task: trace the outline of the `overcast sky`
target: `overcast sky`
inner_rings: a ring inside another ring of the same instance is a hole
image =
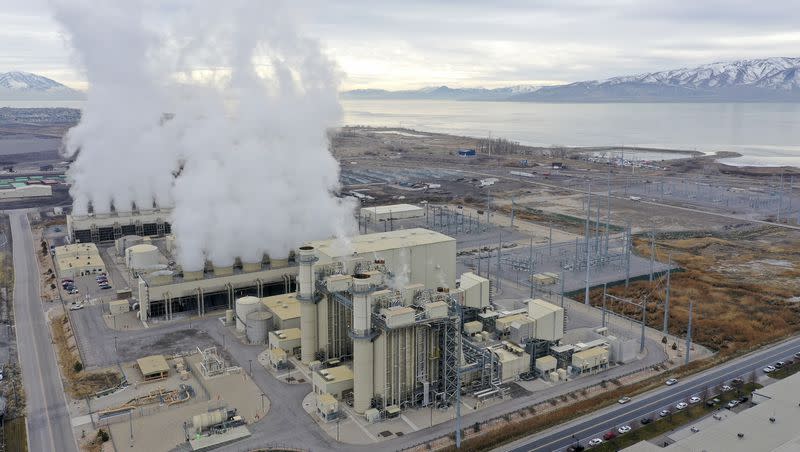
[[[517,84],[553,84],[691,66],[718,61],[776,56],[800,56],[800,0],[506,0],[457,0],[453,1],[391,0],[293,0],[305,33],[319,38],[345,75],[343,89],[368,88],[407,89],[434,85],[495,87]],[[42,74],[79,89],[87,86],[44,0],[0,0],[0,72],[19,70]]]

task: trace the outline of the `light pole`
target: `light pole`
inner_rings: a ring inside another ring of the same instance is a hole
[[[117,342],[118,336],[114,336],[114,342],[115,352],[116,354],[118,350],[117,349]]]
[[[249,372],[252,379],[252,359],[247,360],[249,361]]]
[[[262,391],[261,396],[261,410],[265,415],[264,408],[264,397],[265,395]]]

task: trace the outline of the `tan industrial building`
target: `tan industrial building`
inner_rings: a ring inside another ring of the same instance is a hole
[[[685,452],[708,451],[743,452],[761,451],[766,452],[794,452],[800,450],[800,432],[797,421],[800,417],[800,402],[797,389],[800,384],[800,374],[795,374],[754,392],[751,399],[756,405],[720,420],[709,419],[707,424],[701,425],[698,431],[663,448],[645,440],[623,450],[627,452]]]
[[[273,322],[275,329],[282,330],[289,329],[300,328],[300,304],[297,300],[297,293],[288,293],[261,298],[261,302],[266,309],[274,315]]]
[[[409,204],[396,204],[394,205],[388,205],[369,207],[364,207],[360,209],[361,217],[371,222],[417,218],[425,216],[425,211],[420,207]]]
[[[335,399],[341,400],[343,395],[353,390],[354,380],[353,372],[348,366],[341,365],[339,366],[315,370],[312,375],[314,391],[319,395],[326,393],[332,395]]]
[[[35,197],[47,197],[52,196],[52,187],[48,185],[34,184],[32,185],[21,186],[11,189],[6,189],[0,190],[0,200],[17,199],[21,199]]]
[[[489,306],[489,281],[471,274],[460,278],[463,288],[456,285],[456,239],[425,229],[408,229],[353,237],[346,243],[336,240],[315,241],[299,248],[298,299],[301,304],[301,360],[306,364],[352,356],[354,408],[357,413],[366,413],[375,400],[379,410],[387,415],[409,405],[425,406],[435,401],[452,402],[456,391],[456,374],[460,365],[461,324],[454,310],[457,305],[476,314]],[[472,368],[488,370],[477,374],[472,381],[489,383],[498,377],[499,367],[485,364],[497,360],[495,353],[484,347],[475,347],[464,341],[464,355]],[[506,369],[512,374],[516,373],[509,364]],[[382,210],[372,212],[379,219]]]
[[[269,331],[269,347],[281,349],[285,351],[290,356],[296,355],[299,352],[301,343],[301,331],[297,327],[284,330]]]
[[[101,273],[106,271],[104,262],[100,256],[96,245],[89,243],[87,244],[73,244],[56,247],[54,249],[54,259],[58,275],[63,278],[67,277],[71,278],[87,274]]]
[[[137,360],[137,365],[141,373],[145,382],[164,379],[168,376],[170,368],[165,359],[162,355],[154,355],[142,358]]]
[[[601,369],[607,367],[609,362],[609,349],[602,347],[594,347],[574,353],[572,356],[572,367],[582,373]]]

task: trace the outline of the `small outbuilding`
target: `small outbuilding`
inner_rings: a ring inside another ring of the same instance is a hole
[[[152,355],[137,360],[137,364],[145,382],[159,380],[168,377],[169,371],[169,367],[163,355]]]

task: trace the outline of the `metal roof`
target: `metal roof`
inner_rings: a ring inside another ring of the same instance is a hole
[[[168,372],[169,371],[169,367],[163,355],[153,355],[136,360],[142,374],[146,376],[152,374]]]

